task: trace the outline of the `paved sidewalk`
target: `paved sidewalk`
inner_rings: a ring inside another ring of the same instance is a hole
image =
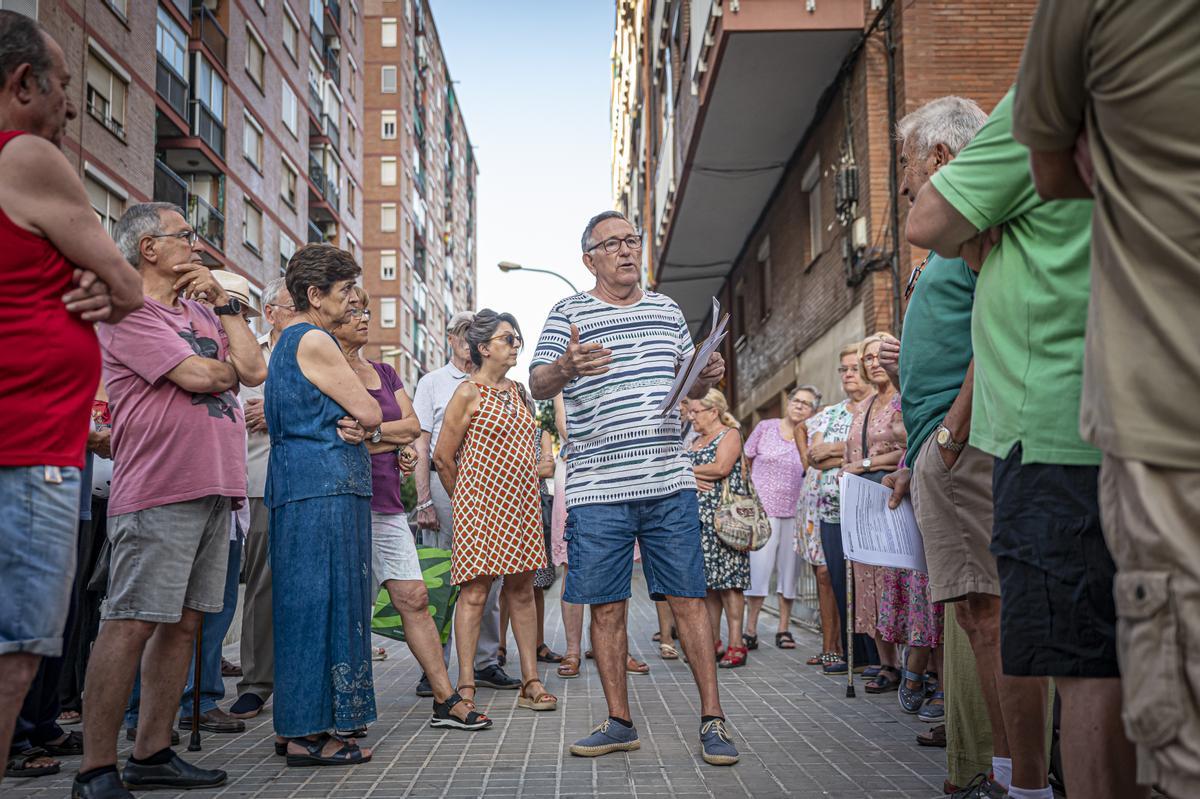
[[[179,794],[188,799],[367,797],[374,799],[428,798],[629,796],[651,798],[877,797],[927,799],[941,795],[945,750],[918,748],[913,736],[927,727],[900,711],[895,693],[870,698],[858,684],[858,699],[845,699],[845,680],[826,677],[803,661],[819,648],[819,640],[806,632],[797,634],[799,649],[785,652],[772,646],[775,618],[762,615],[763,647],[752,653],[747,667],[719,672],[723,703],[743,759],[738,766],[722,768],[705,765],[698,754],[698,701],[686,663],[661,661],[651,637],[657,622],[638,575],[630,615],[630,646],[636,656],[651,663],[651,675],[629,677],[633,712],[642,742],[641,751],[590,760],[566,755],[566,747],[606,716],[601,687],[592,661],[585,661],[580,678],[562,681],[543,663],[547,688],[561,698],[557,713],[534,713],[516,708],[517,691],[479,690],[479,704],[496,722],[492,730],[473,734],[429,729],[430,700],[412,695],[419,670],[403,643],[375,639],[388,647],[389,659],[374,664],[379,718],[366,742],[376,748],[372,763],[352,768],[289,769],[273,753],[270,707],[241,735],[205,734],[202,753],[181,753],[201,765],[227,769],[231,780],[219,789]],[[4,781],[0,791],[6,799],[67,798],[79,758],[65,758],[63,773],[53,777]],[[558,582],[548,598],[547,629],[553,647],[561,652],[565,645],[557,603]],[[148,795],[165,799],[172,794],[159,791]],[[122,759],[129,749],[122,738]]]

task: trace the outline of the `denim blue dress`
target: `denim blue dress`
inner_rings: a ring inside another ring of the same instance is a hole
[[[376,719],[370,652],[370,622],[373,605],[371,578],[371,466],[366,446],[345,444],[336,434],[337,421],[348,413],[303,376],[296,357],[301,336],[318,327],[304,322],[284,329],[273,351],[265,391],[265,414],[271,443],[265,500],[270,512],[270,561],[273,585],[275,676],[273,720],[276,733],[287,738],[362,727]]]

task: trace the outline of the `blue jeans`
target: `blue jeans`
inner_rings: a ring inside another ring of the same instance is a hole
[[[200,694],[201,713],[207,713],[216,708],[225,695],[225,687],[221,673],[222,643],[231,625],[237,604],[242,542],[232,539],[229,543],[228,565],[225,584],[223,609],[218,612],[204,614],[202,625],[202,682]],[[192,714],[195,668],[194,654],[189,667],[187,684],[181,699],[181,718],[190,718]],[[140,697],[140,673],[135,681],[125,716],[126,728],[137,728]]]
[[[707,592],[701,545],[701,531],[696,490],[682,490],[666,496],[616,503],[597,503],[569,508],[564,535],[568,548],[568,569],[563,600],[575,604],[603,604],[625,600],[630,596],[634,542],[639,542],[643,568],[651,598],[659,601],[668,596],[703,598]]]
[[[53,657],[62,655],[64,629],[69,608],[76,561],[76,544],[81,484],[80,469],[45,466],[23,467],[0,467],[0,581],[0,655],[23,653]]]

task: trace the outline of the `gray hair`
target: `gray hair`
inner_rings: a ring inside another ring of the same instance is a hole
[[[595,228],[600,223],[609,219],[619,219],[628,222],[628,219],[620,212],[613,210],[608,210],[595,215],[588,222],[584,230],[581,240],[582,251],[586,253],[591,245],[591,238]]]
[[[947,96],[932,101],[902,118],[896,125],[896,138],[903,146],[910,141],[917,156],[924,157],[939,143],[944,145],[952,155],[957,155],[973,138],[986,121],[987,116],[975,101],[957,96]]]
[[[447,325],[446,331],[448,335],[464,336],[466,331],[473,322],[475,318],[475,314],[470,311],[459,311],[452,316]]]
[[[268,282],[263,291],[263,300],[264,304],[278,304],[277,302],[285,291],[287,290],[285,277],[278,277]]]
[[[186,219],[185,211],[175,204],[163,202],[137,203],[127,209],[115,226],[112,235],[117,247],[128,262],[135,267],[140,266],[140,242],[144,237],[158,235],[161,231],[162,220],[160,215],[165,212],[176,212]]]
[[[37,21],[17,12],[0,10],[0,86],[5,85],[13,73],[23,64],[29,64],[40,91],[45,94],[50,91],[50,71],[52,67],[52,60],[47,41],[48,35]]]
[[[517,335],[523,337],[518,323],[514,316],[508,312],[499,313],[491,309],[485,308],[476,313],[469,327],[466,331],[466,337],[471,349],[471,360],[477,367],[482,365],[482,354],[479,349],[481,345],[490,342],[500,324],[506,322],[511,325]]]
[[[803,391],[809,392],[813,395],[815,402],[814,407],[820,407],[822,399],[822,393],[816,386],[809,384],[804,384],[797,387],[791,391],[788,397],[789,402],[794,399],[797,394]]]

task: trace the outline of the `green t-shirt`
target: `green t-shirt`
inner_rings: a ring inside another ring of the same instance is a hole
[[[954,159],[930,179],[940,195],[980,231],[1001,225],[1002,236],[985,261],[978,280],[971,328],[975,365],[971,444],[997,457],[1007,457],[1016,444],[1022,445],[1022,462],[1079,465],[1100,464],[1100,452],[1080,438],[1079,419],[1085,330],[1088,306],[1092,201],[1088,200],[1042,201],[1037,195],[1029,169],[1029,153],[1012,135],[1013,93],[1010,89],[971,143]]]
[[[971,322],[977,275],[962,259],[947,259],[931,252],[916,282],[905,315],[901,339],[900,374],[903,421],[908,434],[906,462],[911,466],[925,441],[949,410],[959,393],[972,358]]]

